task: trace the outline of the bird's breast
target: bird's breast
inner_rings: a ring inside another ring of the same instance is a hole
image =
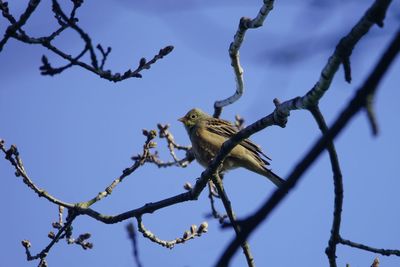
[[[202,166],[207,167],[212,159],[213,159],[220,148],[220,145],[218,148],[218,145],[212,138],[205,129],[200,128],[196,128],[191,132],[190,137],[195,158]]]
[[[214,158],[220,150],[221,146],[227,139],[217,134],[207,131],[205,128],[199,127],[191,132],[190,137],[192,144],[194,154],[197,161],[204,167],[208,167],[210,163]],[[224,160],[223,169],[226,170],[231,169],[235,167],[229,156]]]

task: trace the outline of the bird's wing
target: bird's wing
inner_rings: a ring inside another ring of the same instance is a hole
[[[237,127],[233,125],[229,122],[221,119],[213,118],[207,121],[206,129],[211,132],[227,138],[231,138],[232,136],[238,132],[238,131]],[[240,144],[241,145],[247,149],[258,159],[262,161],[267,165],[271,164],[267,160],[260,158],[260,154],[264,156],[266,158],[270,160],[271,160],[268,156],[264,154],[259,146],[248,139],[244,139]]]

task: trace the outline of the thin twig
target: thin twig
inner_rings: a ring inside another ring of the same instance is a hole
[[[102,56],[100,65],[95,49],[95,47],[89,35],[77,24],[78,20],[75,16],[77,9],[81,6],[82,2],[77,1],[73,1],[74,5],[68,17],[64,12],[57,0],[52,0],[52,10],[60,27],[48,36],[38,37],[32,37],[21,28],[26,22],[39,4],[41,0],[30,0],[26,10],[18,21],[9,12],[8,3],[0,0],[0,8],[3,16],[11,23],[7,29],[2,40],[0,42],[0,53],[9,39],[13,38],[21,42],[28,44],[35,44],[43,46],[68,62],[65,66],[53,68],[46,58],[46,62],[40,67],[42,75],[56,75],[73,66],[79,66],[101,77],[110,81],[117,82],[134,77],[141,78],[143,70],[150,69],[153,64],[167,55],[173,50],[173,46],[169,45],[159,50],[158,54],[154,55],[152,59],[148,61],[144,58],[141,59],[136,69],[128,69],[123,74],[119,73],[113,73],[109,70],[104,70],[104,66],[106,62],[107,58],[111,51],[110,47],[105,51],[99,43],[96,47],[99,50]],[[71,29],[78,34],[84,43],[84,47],[77,57],[72,56],[68,53],[63,51],[51,43],[67,28]],[[90,64],[80,60],[88,51],[91,62]]]
[[[170,241],[163,240],[159,238],[153,233],[149,230],[145,228],[141,216],[137,217],[138,226],[138,230],[142,233],[145,238],[147,238],[153,242],[167,248],[172,249],[177,244],[182,244],[189,240],[196,238],[194,237],[200,237],[204,232],[205,234],[208,230],[208,226],[207,222],[203,222],[198,228],[196,225],[192,225],[189,230],[185,231],[182,236]]]
[[[400,250],[388,249],[381,249],[375,248],[362,244],[351,241],[340,237],[339,242],[341,243],[339,244],[345,245],[367,251],[380,254],[386,256],[394,255],[400,257]]]
[[[215,187],[215,186],[211,180],[208,183],[208,187],[209,193],[208,197],[210,201],[211,211],[211,216],[212,216],[216,219],[218,219],[220,224],[223,224],[225,219],[225,218],[229,217],[225,214],[221,215],[216,208],[214,198],[217,194],[214,190],[213,187]],[[218,196],[219,198],[219,195]]]
[[[191,148],[190,146],[186,146],[178,145],[175,141],[173,136],[169,130],[169,125],[167,124],[163,125],[161,124],[157,124],[157,126],[159,130],[159,134],[160,138],[165,138],[167,142],[167,146],[171,156],[176,164],[181,167],[185,167],[190,163],[187,159],[183,161],[177,157],[175,153],[175,149],[186,151],[186,152],[190,150]]]
[[[58,199],[44,190],[45,189],[41,189],[35,185],[28,175],[23,165],[22,160],[19,156],[19,153],[16,146],[12,145],[8,150],[5,149],[3,140],[1,140],[0,149],[5,154],[5,158],[13,165],[16,171],[15,175],[21,177],[24,183],[30,188],[40,197],[44,197],[49,201],[57,205],[65,207],[70,209],[74,207],[74,204],[65,202]]]
[[[147,159],[151,154],[150,149],[155,147],[155,143],[152,141],[157,135],[155,130],[148,131],[143,129],[143,133],[146,137],[145,145],[144,143],[143,148],[142,154],[138,156],[135,160],[134,164],[127,168],[123,170],[122,174],[109,185],[105,190],[101,192],[96,196],[88,201],[79,203],[79,207],[89,207],[111,194],[114,188],[137,169],[145,163]]]
[[[69,229],[76,216],[72,216],[61,229],[59,229],[58,233],[53,237],[51,242],[40,252],[34,256],[32,256],[29,248],[31,247],[30,242],[26,240],[22,241],[22,245],[24,246],[28,262],[29,261],[30,261],[38,259],[44,259],[53,246],[61,239],[63,234]]]
[[[1,52],[4,46],[11,37],[25,24],[37,7],[40,4],[41,0],[30,0],[27,7],[25,11],[21,16],[19,20],[17,22],[8,12],[5,13],[3,12],[4,16],[10,21],[15,21],[11,25],[7,28],[3,38],[0,42],[0,52]],[[0,3],[3,11],[7,7],[7,11],[8,11],[8,7],[4,6],[5,5],[2,0]]]
[[[343,202],[343,187],[342,174],[336,150],[333,141],[328,141],[327,148],[329,155],[332,168],[334,185],[334,190],[335,194],[333,219],[330,238],[328,244],[328,246],[325,251],[328,257],[329,261],[331,267],[336,267],[336,247],[339,242],[339,239],[342,210]],[[317,105],[309,109],[318,125],[322,133],[322,134],[326,134],[328,130],[328,127],[322,114],[319,109],[318,105]]]
[[[236,221],[236,215],[235,215],[230,201],[224,189],[222,181],[218,174],[215,174],[212,178],[212,180],[216,187],[218,191],[218,193],[222,201],[232,226],[237,236],[240,235],[241,229],[239,225]],[[241,246],[246,259],[247,263],[249,267],[254,267],[255,265],[254,259],[251,252],[250,247],[247,241],[243,239]]]

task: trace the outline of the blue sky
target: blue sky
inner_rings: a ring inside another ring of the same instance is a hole
[[[36,184],[59,198],[69,202],[83,201],[93,197],[111,183],[131,162],[130,157],[140,152],[144,141],[140,130],[156,128],[156,123],[168,123],[178,143],[189,144],[184,127],[176,120],[193,107],[199,107],[212,114],[214,101],[229,96],[234,92],[235,85],[227,51],[241,16],[255,17],[263,1],[240,1],[215,3],[211,1],[119,1],[86,1],[78,13],[82,27],[90,33],[93,41],[114,48],[105,67],[120,72],[136,66],[141,56],[149,59],[166,45],[174,45],[175,51],[142,73],[144,77],[112,84],[76,66],[55,77],[40,76],[40,57],[45,53],[54,67],[64,62],[41,47],[30,46],[11,40],[0,54],[0,111],[1,117],[0,135],[8,144],[16,144],[29,174]],[[275,7],[262,28],[249,31],[240,53],[245,82],[245,94],[238,102],[224,109],[223,118],[233,121],[235,113],[243,116],[248,124],[271,112],[273,108],[272,99],[276,97],[283,101],[305,93],[313,86],[338,40],[348,32],[372,1],[342,1],[337,5],[315,7],[310,5],[313,1],[300,1],[295,5],[290,1],[276,1]],[[376,111],[381,132],[377,138],[372,136],[365,114],[359,113],[335,142],[343,172],[345,193],[341,234],[346,238],[380,248],[400,249],[400,217],[395,206],[400,200],[400,181],[397,173],[400,129],[395,120],[397,109],[400,62],[398,58],[385,78],[376,97]],[[328,262],[324,252],[329,238],[333,209],[333,183],[328,158],[326,152],[307,173],[300,183],[249,240],[257,266],[327,266]],[[208,220],[210,232],[169,251],[139,236],[139,253],[144,266],[212,266],[234,235],[233,231],[220,229],[217,221],[204,217],[210,210],[206,192],[197,201],[173,206],[143,217],[145,225],[162,239],[175,239],[191,226]],[[4,160],[0,160],[0,174],[4,189],[0,197],[4,207],[0,227],[3,240],[2,263],[7,266],[37,266],[36,262],[27,262],[20,240],[30,239],[33,254],[47,245],[51,223],[57,219],[57,207],[38,197],[13,175],[13,168]],[[127,222],[107,226],[84,216],[75,221],[74,234],[92,232],[93,250],[83,251],[79,246],[69,246],[63,241],[53,249],[48,257],[49,266],[134,266],[132,248],[125,229]],[[185,182],[193,183],[203,170],[196,162],[185,168],[158,169],[150,164],[142,167],[117,187],[111,196],[92,207],[105,214],[115,214],[180,193]],[[386,46],[398,24],[398,0],[393,2],[383,29],[373,28],[370,34],[357,45],[352,58],[353,82],[349,85],[343,81],[343,73],[341,69],[320,105],[328,123],[332,122],[363,81]],[[319,136],[319,131],[308,112],[292,112],[287,128],[270,127],[252,137],[272,159],[272,169],[284,178]],[[224,183],[238,217],[243,218],[255,211],[274,190],[274,186],[262,177],[243,170],[234,170],[226,175]],[[40,35],[52,32],[55,22],[49,6],[45,0],[24,29],[30,33]],[[377,255],[338,245],[338,266],[369,266]],[[82,47],[82,41],[70,31],[56,43],[71,53],[77,53]],[[380,256],[381,266],[399,266],[400,258]],[[21,1],[9,3],[11,11],[19,15],[26,5]],[[245,260],[240,251],[235,257],[232,266],[245,266]],[[165,160],[169,155],[160,139],[159,150]],[[0,29],[4,33],[5,25],[3,18]]]

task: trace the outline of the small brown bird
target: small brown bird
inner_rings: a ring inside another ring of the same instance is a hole
[[[191,109],[184,117],[179,119],[184,125],[187,131],[191,141],[194,154],[197,161],[203,166],[207,168],[209,164],[219,151],[224,142],[238,132],[238,128],[227,121],[210,116],[199,109]],[[248,139],[245,139],[231,151],[225,159],[223,163],[222,172],[239,167],[242,167],[266,177],[272,181],[276,186],[280,187],[285,181],[266,167],[269,163],[267,159],[271,160],[262,152],[260,147]]]

